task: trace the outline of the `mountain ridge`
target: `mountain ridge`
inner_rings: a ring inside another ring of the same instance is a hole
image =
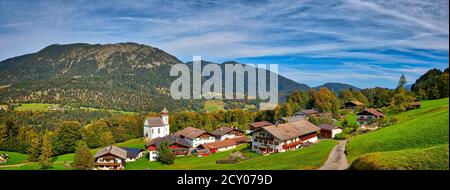
[[[34,53],[13,57],[0,62],[0,86],[9,86],[0,90],[0,103],[56,103],[77,106],[103,108],[130,111],[159,111],[164,107],[174,110],[179,109],[190,109],[197,110],[201,109],[203,100],[172,100],[169,91],[171,82],[177,77],[170,77],[169,71],[172,65],[182,63],[178,58],[156,47],[130,42],[110,44],[91,44],[85,43],[63,44],[52,44]],[[309,90],[309,86],[279,75],[279,89],[280,101],[291,92],[295,90]],[[233,61],[229,61],[221,64],[243,64]]]

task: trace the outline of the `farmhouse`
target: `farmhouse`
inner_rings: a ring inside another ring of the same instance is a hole
[[[414,102],[410,103],[410,104],[407,109],[409,110],[413,109],[417,109],[421,107],[421,103],[419,102]]]
[[[127,153],[126,163],[127,162],[131,162],[135,161],[141,157],[142,157],[144,152],[143,151],[142,149],[136,148],[120,147],[120,148],[124,149]]]
[[[327,124],[321,124],[323,125],[319,125],[320,130],[321,128],[319,135],[320,138],[334,138],[336,134],[338,134],[342,132],[342,128],[341,127]]]
[[[356,114],[357,116],[357,121],[359,125],[363,128],[365,128],[371,126],[376,125],[376,119],[385,117],[382,111],[378,109],[366,109]]]
[[[317,115],[319,112],[315,109],[305,109],[301,110],[302,111],[296,113],[295,116],[301,116],[305,118],[309,117],[310,116]]]
[[[175,135],[169,135],[167,136],[154,139],[146,144],[146,149],[148,150],[149,154],[149,161],[155,161],[158,159],[159,155],[158,150],[162,142],[167,141],[169,145],[169,149],[177,156],[182,156],[189,155],[191,151],[191,143],[190,143],[185,139]]]
[[[345,102],[343,108],[345,109],[349,109],[354,110],[358,107],[363,106],[363,102],[362,104],[361,102],[357,100],[353,100],[351,101]]]
[[[286,123],[280,124],[263,127],[257,130],[252,133],[252,150],[256,151],[257,153],[266,154],[281,152],[284,152],[290,150],[294,150],[299,148],[306,143],[312,143],[317,141],[317,134],[320,130],[320,128],[306,120],[295,121],[297,122]]]
[[[227,139],[223,141],[218,141],[210,143],[203,144],[198,147],[200,149],[209,149],[211,153],[214,153],[228,150],[236,148],[237,143],[232,139]]]
[[[282,123],[287,123],[294,122],[302,120],[306,119],[305,118],[305,116],[301,115],[293,115],[295,116],[287,117],[282,117],[281,119]]]
[[[144,123],[144,138],[147,139],[152,139],[166,136],[170,134],[169,127],[169,114],[168,109],[164,108],[161,113],[161,117],[151,117],[146,119]]]
[[[5,153],[5,154],[0,155],[0,163],[6,163],[9,157],[8,154]]]
[[[246,131],[247,134],[252,132],[262,127],[268,126],[272,125],[272,123],[265,121],[260,121],[258,122],[251,123],[250,122],[249,127],[251,129]]]
[[[96,170],[123,170],[127,159],[127,151],[121,148],[111,145],[107,147],[98,151],[95,155],[95,159],[94,168]]]
[[[218,141],[222,141],[226,139],[235,138],[239,137],[244,136],[244,132],[241,131],[231,127],[223,126],[212,132],[212,133],[215,137],[217,142]]]
[[[196,128],[192,127],[187,127],[182,130],[175,133],[174,135],[185,139],[190,145],[190,147],[196,147],[201,144],[214,142],[216,140],[215,139],[214,135],[208,132],[201,129]]]

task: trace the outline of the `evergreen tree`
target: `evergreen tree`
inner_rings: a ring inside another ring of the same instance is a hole
[[[7,127],[3,124],[0,124],[0,148],[2,148],[4,143],[6,143],[8,135]]]
[[[40,156],[39,157],[39,163],[42,169],[46,169],[52,166],[52,162],[51,158],[52,154],[52,137],[49,131],[46,131],[43,137],[42,144],[42,151]]]
[[[39,161],[39,157],[41,153],[41,145],[40,138],[37,136],[31,139],[31,144],[28,150],[28,161],[35,162]]]
[[[169,165],[174,163],[175,158],[175,154],[169,149],[169,145],[167,141],[163,141],[160,145],[159,150],[158,148],[159,156],[159,161],[165,164],[169,164]]]
[[[399,82],[397,88],[398,89],[400,89],[405,88],[406,82],[407,84],[406,77],[405,78],[404,74],[402,74],[399,80]]]

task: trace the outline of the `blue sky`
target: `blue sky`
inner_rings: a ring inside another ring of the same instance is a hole
[[[430,68],[448,68],[449,42],[449,19],[448,0],[425,1],[421,0],[369,0],[305,1],[301,0],[283,1],[276,0],[270,1],[158,1],[154,0],[124,1],[115,0],[109,1],[19,1],[0,1],[0,60],[37,51],[51,44],[60,44],[84,42],[89,43],[102,43],[135,42],[154,46],[166,51],[184,61],[190,61],[193,55],[200,55],[206,60],[220,62],[233,60],[245,63],[264,63],[279,64],[279,73],[299,82],[314,86],[329,82],[342,82],[364,88],[377,86],[394,87],[401,74],[405,74],[410,83]]]

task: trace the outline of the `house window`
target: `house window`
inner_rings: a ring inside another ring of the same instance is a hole
[[[160,134],[160,128],[158,128],[158,134]]]

